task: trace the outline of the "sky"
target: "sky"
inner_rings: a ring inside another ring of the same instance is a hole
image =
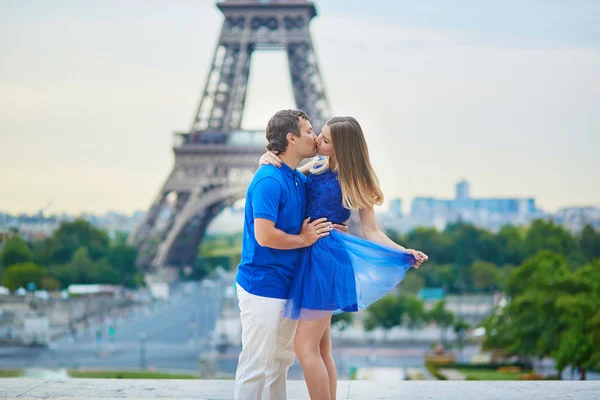
[[[368,141],[371,157],[387,198],[401,197],[407,207],[414,196],[454,197],[454,183],[468,178],[473,197],[534,197],[541,208],[551,212],[565,206],[600,205],[600,168],[596,160],[600,141],[600,1],[554,0],[496,1],[316,0],[319,15],[312,22],[311,31],[332,111],[336,115],[352,115],[360,121]],[[0,212],[29,213],[48,207],[46,211],[67,213],[147,210],[173,166],[172,132],[189,130],[202,91],[223,19],[213,0],[114,0],[92,1],[64,0],[0,0]],[[273,112],[294,106],[285,55],[277,52],[257,52],[253,57],[243,127],[262,130]]]

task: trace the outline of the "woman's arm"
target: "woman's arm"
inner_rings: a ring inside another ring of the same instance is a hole
[[[315,157],[314,159],[302,166],[297,169],[306,176],[308,176],[310,172],[310,171],[316,164],[319,160]]]
[[[373,207],[360,209],[360,220],[364,238],[370,241],[389,247],[412,253],[416,260],[414,267],[418,268],[423,262],[428,260],[428,257],[422,252],[411,249],[407,249],[388,238],[379,228],[376,221],[375,213]]]
[[[371,208],[360,209],[359,213],[360,215],[360,220],[364,238],[370,241],[383,245],[390,247],[395,248],[406,251],[407,249],[388,238],[379,228],[376,221],[375,213],[373,207],[369,207]]]
[[[281,167],[282,162],[276,154],[270,151],[268,151],[260,157],[259,162],[259,166],[267,164],[273,165],[277,167]],[[308,176],[311,170],[319,160],[316,156],[315,158],[301,167],[297,169],[306,176]]]

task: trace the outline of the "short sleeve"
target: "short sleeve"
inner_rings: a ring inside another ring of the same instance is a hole
[[[266,177],[255,183],[252,192],[252,198],[251,202],[253,211],[253,218],[255,219],[259,218],[266,219],[276,223],[279,212],[279,207],[282,195],[282,191],[280,183],[275,179],[270,177]]]

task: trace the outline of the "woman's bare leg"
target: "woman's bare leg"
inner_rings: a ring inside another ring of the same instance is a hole
[[[320,352],[326,368],[328,374],[330,391],[330,400],[336,400],[337,382],[337,376],[336,367],[334,359],[332,355],[332,343],[331,336],[330,325],[329,325],[323,335],[320,342]]]
[[[331,314],[312,320],[299,320],[294,343],[294,350],[302,366],[305,379],[311,400],[331,400],[328,370],[322,357],[320,351],[320,343],[323,335],[330,325]]]

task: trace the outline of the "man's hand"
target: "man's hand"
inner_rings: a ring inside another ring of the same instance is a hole
[[[348,229],[347,222],[342,223],[344,224],[333,224],[333,228],[338,231],[345,232],[343,233],[348,233]]]
[[[270,151],[268,151],[260,157],[259,162],[259,166],[268,164],[273,165],[277,167],[281,167],[282,163],[282,162],[276,154]]]
[[[415,258],[415,264],[412,266],[415,268],[419,268],[420,265],[424,262],[428,260],[428,256],[424,253],[423,252],[412,249],[407,249],[408,252],[412,254]]]
[[[305,243],[306,247],[310,246],[315,243],[319,239],[329,235],[329,232],[333,229],[333,225],[325,218],[321,218],[316,220],[309,223],[310,217],[304,220],[300,234]]]

